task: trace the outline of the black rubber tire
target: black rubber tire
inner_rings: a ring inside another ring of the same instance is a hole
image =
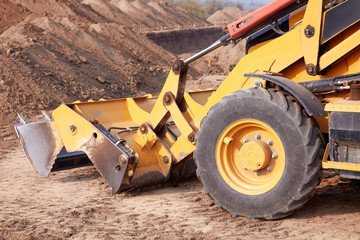
[[[304,205],[314,193],[315,188],[321,180],[321,158],[324,152],[324,144],[322,136],[314,121],[304,112],[294,99],[272,89],[256,88],[258,89],[245,89],[226,96],[218,103],[211,108],[207,116],[203,118],[199,132],[197,136],[196,149],[194,156],[197,167],[197,175],[204,186],[205,192],[215,200],[216,205],[229,212],[235,217],[242,216],[252,219],[256,218],[265,219],[278,219],[289,215]],[[269,191],[259,195],[249,195],[243,194],[233,189],[224,181],[219,172],[216,163],[215,154],[217,141],[224,129],[232,123],[242,119],[254,119],[262,121],[271,127],[279,136],[284,146],[286,159],[284,172],[276,186]]]

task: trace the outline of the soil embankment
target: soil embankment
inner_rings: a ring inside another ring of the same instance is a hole
[[[168,73],[170,64],[176,57],[171,53],[146,38],[142,32],[143,29],[151,30],[160,27],[172,28],[179,27],[184,28],[198,24],[207,24],[207,22],[181,9],[160,1],[148,1],[150,2],[119,0],[90,0],[78,1],[74,0],[62,1],[51,0],[43,2],[29,0],[23,1],[13,0],[9,1],[1,1],[0,8],[3,13],[0,28],[0,90],[0,121],[6,122],[14,120],[17,112],[23,112],[28,115],[32,115],[44,109],[51,110],[63,102],[71,102],[77,100],[86,101],[90,99],[107,99],[136,96],[146,93],[156,93],[160,91]]]

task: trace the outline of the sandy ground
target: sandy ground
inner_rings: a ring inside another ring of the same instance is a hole
[[[307,205],[293,215],[283,220],[271,221],[249,220],[245,218],[234,218],[214,205],[213,201],[203,192],[202,185],[196,178],[184,180],[175,186],[166,184],[111,196],[109,187],[93,166],[53,173],[47,178],[36,175],[30,167],[13,133],[12,125],[0,125],[1,140],[0,177],[0,239],[189,239],[346,239],[360,239],[360,184],[339,179],[337,175],[327,172],[315,195]]]

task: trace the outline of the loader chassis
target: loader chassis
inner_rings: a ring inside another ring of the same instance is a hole
[[[360,169],[358,133],[360,101],[359,94],[359,58],[360,17],[357,0],[333,1],[318,1],[277,0],[227,26],[228,34],[208,48],[187,60],[177,60],[173,65],[159,97],[148,95],[143,97],[84,103],[77,102],[61,106],[54,110],[48,122],[32,123],[24,122],[16,128],[28,159],[35,171],[44,175],[49,175],[57,154],[65,147],[68,152],[82,151],[87,155],[115,193],[125,189],[160,183],[175,177],[180,177],[194,170],[192,163],[194,157],[197,167],[197,175],[204,185],[206,192],[215,199],[217,204],[235,216],[272,219],[287,216],[307,202],[320,180],[322,168],[338,169],[343,177],[358,178]],[[207,53],[224,45],[233,44],[251,35],[246,54],[217,89],[201,91],[185,91],[187,69],[189,64]],[[36,135],[36,127],[46,125],[49,133],[30,138],[22,133],[29,132]],[[42,147],[50,136],[53,143],[47,158],[42,155]],[[321,133],[329,134],[329,139],[325,139]],[[290,28],[280,29],[283,23]]]

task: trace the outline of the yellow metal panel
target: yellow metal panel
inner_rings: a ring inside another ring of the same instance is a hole
[[[98,120],[101,124],[106,125],[111,125],[116,122],[121,121],[122,123],[129,122],[130,126],[136,125],[132,120],[132,118],[128,110],[126,99],[119,99],[117,100],[103,101],[86,103],[70,104],[69,103],[69,107],[82,116],[88,120]],[[121,126],[127,126],[126,124]]]
[[[194,114],[200,111],[203,107],[203,106],[196,102],[189,94],[190,93],[185,93],[184,96],[185,100],[193,114]]]
[[[325,169],[337,169],[341,170],[356,171],[360,171],[360,164],[349,163],[345,162],[338,162],[330,161],[326,161],[322,163],[322,167]]]
[[[320,57],[319,66],[320,70],[324,69],[333,63],[337,61],[348,53],[355,48],[360,45],[360,41],[357,40],[360,38],[360,29],[353,34],[344,40],[336,46],[324,54]]]
[[[358,101],[346,101],[339,103],[330,103],[325,105],[325,111],[330,112],[360,112],[360,102]]]
[[[163,101],[164,95],[168,92],[170,92],[177,98],[180,89],[181,73],[177,74],[172,70],[171,70],[166,81],[160,94],[150,114],[150,118],[148,120],[155,131],[158,131],[158,125],[162,122],[168,111],[165,107],[164,108]]]
[[[128,98],[126,99],[127,103],[127,108],[132,119],[132,120],[140,125],[145,122],[148,121],[150,114],[142,109],[136,104],[135,100],[131,98]]]
[[[170,151],[174,157],[176,162],[174,163],[176,163],[187,157],[189,155],[196,149],[195,144],[191,142],[183,135],[181,135],[177,141],[175,143],[170,149]]]
[[[171,97],[171,103],[168,105],[166,107],[171,114],[172,118],[175,123],[175,124],[180,131],[182,135],[184,135],[188,138],[192,137],[192,141],[194,140],[195,134],[194,130],[192,128],[186,120],[183,114],[180,110],[177,104],[176,104],[174,96],[172,94],[168,94],[169,97]]]
[[[141,150],[144,149],[145,145],[146,146],[148,139],[146,135],[144,134],[145,135],[141,135],[139,132],[140,137],[139,135],[134,141],[134,143],[135,143],[139,146]]]
[[[316,67],[318,64],[318,56],[320,43],[321,29],[322,18],[323,14],[322,15],[323,1],[321,0],[309,0],[303,21],[301,29],[301,36],[300,34],[302,45],[303,53],[306,65],[312,64]],[[311,31],[308,29],[314,29],[313,36],[310,37],[305,34],[306,31]]]
[[[52,114],[54,118],[54,121],[58,130],[62,140],[67,150],[71,152],[74,151],[79,151],[84,145],[86,143],[92,140],[95,133],[99,137],[98,141],[102,141],[102,135],[92,124],[72,110],[67,106],[63,104],[55,110]]]

